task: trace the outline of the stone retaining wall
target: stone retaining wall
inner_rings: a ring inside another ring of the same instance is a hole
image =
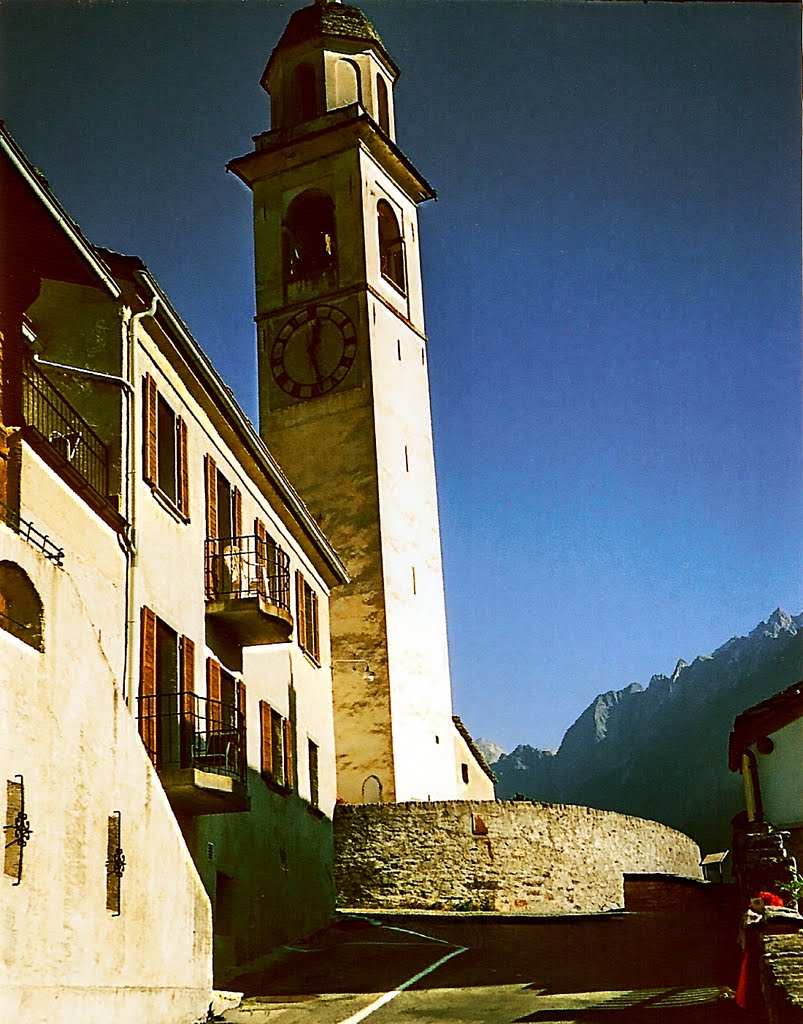
[[[763,936],[762,991],[770,1024],[803,1024],[803,933],[768,935]]]
[[[701,879],[699,849],[690,838],[663,825],[630,816],[576,806],[530,802],[451,801],[445,802],[369,805],[338,805],[334,820],[336,886],[339,907],[484,911],[556,914],[605,911],[624,907],[623,878],[624,873],[663,873]]]

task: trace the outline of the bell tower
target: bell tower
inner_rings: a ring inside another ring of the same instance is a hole
[[[348,567],[353,582],[332,594],[331,626],[339,796],[352,803],[456,798],[460,792],[455,754],[417,220],[417,206],[436,193],[396,145],[393,91],[399,72],[370,22],[357,8],[337,2],[318,2],[294,12],[260,80],[271,99],[271,129],[255,138],[255,150],[228,165],[253,191],[260,416],[261,434]]]

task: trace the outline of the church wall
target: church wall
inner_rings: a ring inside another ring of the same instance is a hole
[[[494,784],[485,771],[479,765],[472,751],[459,731],[455,727],[453,731],[455,783],[459,799],[488,801],[495,799],[495,791]]]
[[[377,302],[376,325],[372,346],[372,359],[380,502],[382,518],[381,540],[387,611],[392,724],[398,800],[453,798],[456,794],[452,743],[451,700],[445,611],[426,367],[422,362],[423,342]]]
[[[394,785],[391,754],[384,609],[382,603],[382,568],[375,554],[379,546],[376,512],[377,493],[372,414],[361,390],[337,393],[283,410],[273,418],[268,440],[280,464],[288,471],[313,515],[317,518],[343,560],[353,582],[333,589],[331,596],[332,663],[339,795],[350,802],[362,803],[364,780],[375,775],[380,780],[384,799],[393,799]],[[365,679],[366,664],[375,677],[371,682]]]
[[[621,814],[582,807],[527,802],[454,801],[362,807],[338,806],[335,817],[335,872],[338,906],[358,908],[517,912],[537,914],[565,914],[619,909],[624,905],[623,874],[628,873],[662,872],[693,878],[702,878],[699,849],[691,839],[661,824]]]
[[[0,888],[0,1017],[35,1024],[79,1020],[92,1024],[131,1024],[147,1019],[189,1024],[203,1016],[211,999],[211,907],[154,769],[148,760],[122,692],[120,588],[115,585],[114,574],[123,575],[123,557],[111,531],[94,518],[28,449],[23,449],[23,512],[66,550],[62,569],[6,526],[0,524],[0,558],[14,562],[26,573],[41,599],[44,627],[42,652],[0,629],[0,715],[5,725],[0,754],[0,816],[9,824],[8,782],[23,780],[25,807],[32,833],[23,851],[21,883],[15,886],[17,864],[6,855]],[[109,819],[120,811],[120,844],[126,858],[120,882],[120,912],[108,904]]]
[[[398,800],[449,799],[457,795],[451,719],[451,691],[429,391],[421,295],[420,264],[415,243],[417,219],[415,207],[376,167],[367,156],[363,156],[363,170],[367,183],[364,218],[368,226],[366,247],[369,278],[386,300],[370,297],[372,345],[371,349],[383,568],[386,592],[392,724]],[[376,205],[381,198],[394,204],[406,243],[407,295],[403,295],[380,272],[376,231]],[[418,332],[406,324],[408,318],[418,326]]]

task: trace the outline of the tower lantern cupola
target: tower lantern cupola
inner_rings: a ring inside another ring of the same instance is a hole
[[[385,134],[395,140],[393,89],[400,70],[386,51],[378,34],[366,16],[356,7],[333,0],[316,0],[313,4],[295,12],[268,61],[260,83],[271,97],[271,130],[289,129],[314,120],[331,111],[356,105],[367,112]]]

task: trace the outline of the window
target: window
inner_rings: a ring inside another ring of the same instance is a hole
[[[161,492],[185,516],[189,516],[189,485],[186,423],[173,410],[160,394],[153,378],[146,373],[143,385],[143,475],[146,482]]]
[[[308,742],[308,758],[310,789],[310,804],[317,808],[319,805],[319,746],[310,739]]]
[[[406,294],[406,282],[404,244],[397,218],[389,202],[381,198],[377,205],[380,268],[382,276],[396,286],[401,292]]]
[[[289,557],[267,531],[266,526],[258,517],[254,519],[254,533],[256,540],[256,554],[257,578],[262,581],[262,589],[265,597],[274,605],[290,610],[290,580]]]
[[[148,754],[156,768],[171,764],[181,764],[187,755],[194,714],[194,642],[186,637],[182,637],[150,609],[143,606],[141,613],[141,653],[139,699],[139,731]]]
[[[301,572],[296,571],[296,590],[298,641],[301,649],[318,664],[320,659],[319,640],[318,605],[318,598],[316,593],[305,580]]]
[[[307,755],[309,763],[309,803],[314,807],[318,807],[320,802],[318,752],[318,743],[313,743],[311,739],[307,739]]]
[[[260,700],[261,767],[262,776],[281,787],[288,789],[293,788],[293,742],[292,723],[269,705],[266,701]]]
[[[106,909],[112,912],[114,916],[119,916],[121,912],[121,882],[125,864],[125,859],[121,844],[121,817],[119,812],[108,817],[107,836],[106,881]]]
[[[241,553],[238,546],[242,539],[242,496],[238,488],[232,485],[218,469],[212,456],[206,455],[205,460],[205,493],[207,545],[205,569],[206,598],[239,594],[245,579],[242,569]]]
[[[37,651],[43,651],[43,606],[38,593],[25,571],[14,562],[4,561],[0,563],[0,627]]]
[[[315,118],[318,113],[317,88],[316,71],[310,64],[303,63],[296,66],[293,75],[294,80],[295,112],[296,116],[294,120],[301,122]]]
[[[224,937],[229,936],[233,933],[235,894],[235,879],[219,871],[216,872],[215,903],[213,917],[213,934]]]
[[[469,768],[467,763],[461,763],[461,776],[463,783],[468,784],[469,780]]]
[[[244,780],[246,772],[246,711],[247,703],[246,686],[242,681],[224,669],[216,659],[209,657],[206,663],[206,677],[207,691],[205,721],[196,722],[198,733],[194,738],[196,746],[196,755],[202,755],[201,767],[236,777]]]
[[[390,132],[389,101],[388,88],[384,78],[378,72],[377,77],[377,120],[382,130],[389,135]]]
[[[295,197],[290,204],[284,218],[284,237],[285,245],[284,262],[285,278],[288,282],[315,278],[335,266],[336,258],[334,202],[324,190],[310,189]]]

